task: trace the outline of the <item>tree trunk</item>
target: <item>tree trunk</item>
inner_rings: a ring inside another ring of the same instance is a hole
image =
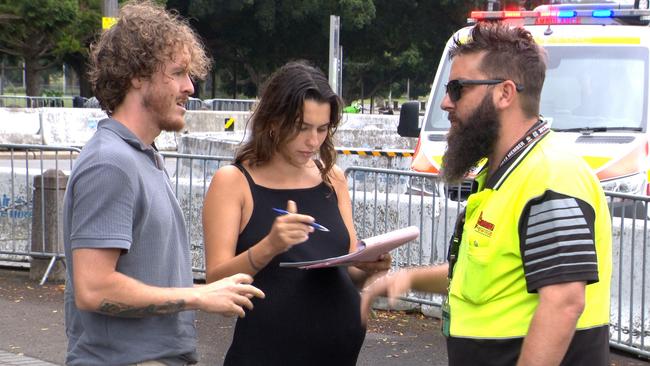
[[[89,98],[93,96],[92,86],[89,81],[87,75],[87,71],[88,73],[86,62],[88,61],[83,58],[79,59],[75,58],[74,59],[70,58],[67,62],[70,67],[74,70],[78,77],[79,83],[79,95],[86,98]]]
[[[262,81],[259,74],[254,68],[254,67],[247,63],[244,63],[243,65],[251,80],[255,85],[258,92],[258,94],[261,89],[262,85]]]
[[[212,99],[216,98],[216,94],[217,82],[216,77],[217,79],[217,72],[216,67],[213,67],[212,70],[212,80],[211,97]]]
[[[237,99],[237,92],[238,74],[237,76],[238,63],[235,61],[233,64],[233,99]]]
[[[41,96],[41,68],[37,60],[32,58],[26,57],[25,60],[25,67],[26,89],[26,96]]]
[[[361,104],[361,114],[365,113],[364,112],[364,107],[363,109],[364,103],[364,97],[365,99],[364,92],[364,86],[363,77],[360,78],[361,84]]]

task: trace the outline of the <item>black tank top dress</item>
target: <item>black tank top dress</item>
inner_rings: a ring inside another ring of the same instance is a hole
[[[269,234],[276,215],[272,208],[286,208],[287,200],[295,200],[299,213],[311,215],[321,224],[328,228],[330,232],[314,231],[306,242],[295,246],[286,252],[279,255],[254,276],[254,285],[264,291],[266,299],[253,299],[254,309],[246,312],[246,316],[237,320],[232,343],[226,355],[224,366],[303,365],[355,365],[365,334],[365,329],[360,320],[360,298],[358,290],[352,282],[345,267],[308,270],[278,267],[279,262],[308,261],[347,254],[349,250],[349,235],[339,211],[335,192],[324,183],[311,188],[299,189],[271,189],[256,184],[246,170],[240,165],[236,165],[245,175],[251,190],[254,205],[250,220],[238,238],[236,253],[240,254]]]

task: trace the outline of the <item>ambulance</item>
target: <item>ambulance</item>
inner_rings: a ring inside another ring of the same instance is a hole
[[[569,4],[542,5],[532,10],[474,11],[468,20],[469,26],[458,31],[450,39],[439,63],[421,127],[417,102],[405,103],[401,111],[398,132],[402,136],[419,137],[411,167],[414,171],[439,173],[446,145],[445,138],[450,125],[445,111],[440,109],[451,65],[447,52],[454,38],[467,39],[472,24],[485,21],[501,21],[525,27],[546,50],[548,57],[546,78],[541,97],[540,114],[567,144],[590,165],[602,183],[604,190],[637,195],[650,195],[649,103],[650,11],[645,0],[627,3],[616,2],[587,3],[573,1]],[[462,200],[469,194],[470,183],[466,181],[451,199]],[[438,186],[425,189],[430,193],[443,196],[445,191]]]

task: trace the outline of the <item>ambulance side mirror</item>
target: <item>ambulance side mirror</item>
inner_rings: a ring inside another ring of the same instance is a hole
[[[420,133],[419,118],[419,107],[420,103],[417,101],[410,101],[402,104],[400,113],[399,122],[397,130],[398,134],[403,137],[419,137]]]

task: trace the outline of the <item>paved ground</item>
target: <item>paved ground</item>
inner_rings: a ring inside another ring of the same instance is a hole
[[[29,280],[27,271],[23,270],[0,268],[0,361],[0,365],[54,366],[63,364],[66,343],[63,323],[62,284],[48,283],[40,287],[37,282]],[[440,334],[438,321],[418,314],[377,311],[377,317],[370,322],[365,342],[358,362],[358,366],[384,366],[447,365],[447,357],[443,338]],[[198,316],[199,350],[201,357],[200,365],[221,365],[225,351],[230,343],[234,320],[200,312]],[[615,353],[612,357],[611,365],[648,366],[650,363],[638,360],[628,355]]]

